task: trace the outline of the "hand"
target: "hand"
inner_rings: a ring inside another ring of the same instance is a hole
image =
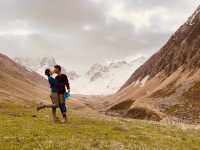
[[[68,89],[68,93],[70,94],[70,89]]]

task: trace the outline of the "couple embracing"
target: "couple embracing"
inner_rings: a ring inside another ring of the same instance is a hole
[[[63,121],[61,122],[67,122],[67,109],[65,101],[69,96],[70,94],[70,87],[69,82],[67,76],[67,75],[61,73],[62,69],[61,66],[57,65],[55,65],[53,70],[49,69],[46,69],[45,71],[45,75],[48,77],[49,85],[50,83],[51,93],[50,97],[52,101],[52,104],[49,105],[45,104],[39,104],[41,105],[37,107],[37,110],[40,110],[44,108],[52,108],[53,122],[55,122],[57,118],[56,115],[56,109],[59,107],[63,117]],[[53,75],[56,74],[56,76],[54,79]],[[69,91],[66,91],[66,87],[67,89]]]

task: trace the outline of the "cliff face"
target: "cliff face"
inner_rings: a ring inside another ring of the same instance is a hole
[[[126,87],[128,86],[135,81],[139,80],[141,81],[144,77],[148,75],[152,78],[157,74],[162,71],[163,71],[168,75],[170,75],[180,67],[183,66],[185,70],[186,69],[191,69],[200,68],[200,14],[200,5],[191,17],[190,17],[186,23],[179,28],[175,34],[171,36],[169,40],[161,50],[155,54],[145,63],[138,69],[133,73],[133,74],[123,86],[121,90]]]

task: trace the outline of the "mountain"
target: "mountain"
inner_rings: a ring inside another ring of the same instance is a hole
[[[137,67],[146,61],[146,57],[142,56],[138,56],[140,57],[132,58],[127,58],[120,60],[116,60],[108,62],[105,62],[101,64],[95,64],[91,66],[88,70],[89,71],[83,72],[69,71],[64,68],[66,67],[61,67],[63,68],[63,72],[66,73],[70,81],[72,92],[76,94],[93,95],[101,95],[112,94],[117,91],[120,87]],[[46,68],[50,68],[54,67],[57,63],[54,57],[49,57],[35,58],[25,57],[17,57],[13,59],[17,62],[28,69],[28,70],[37,72],[38,73],[43,76],[44,76],[44,71]]]
[[[21,101],[23,102],[38,101],[48,97],[48,85],[46,80],[38,74],[35,72],[28,70],[24,67],[14,62],[13,60],[6,56],[0,53],[0,73],[1,71],[0,78],[0,101],[5,101],[9,100],[13,101],[13,102],[17,100],[18,102]]]
[[[56,62],[54,58],[52,57],[46,57],[38,58],[22,57],[15,57],[14,60],[16,63],[20,64],[25,67],[29,70],[32,71],[30,70],[37,72],[43,76],[44,74],[44,70],[47,68],[54,67],[52,66],[56,65]]]
[[[77,80],[74,80],[71,84],[75,93],[90,95],[108,95],[118,91],[120,87],[127,79],[136,68],[140,65],[145,62],[146,58],[147,57],[141,56],[140,57],[129,59],[131,60],[126,59],[107,62],[101,64],[99,63],[92,65],[88,71],[80,76]]]
[[[45,69],[49,68],[53,68],[53,67],[58,64],[57,63],[54,57],[44,57],[38,58],[22,57],[15,57],[14,60],[15,62],[20,64],[28,69],[28,70],[37,72],[38,73],[43,76],[45,76],[44,73]],[[70,81],[71,80],[77,80],[75,79],[79,78],[79,75],[74,71],[68,71],[64,68],[66,67],[62,67],[62,72],[68,75]]]
[[[157,74],[162,71],[164,71],[166,75],[170,75],[174,72],[180,67],[183,66],[184,69],[199,68],[200,66],[200,62],[199,57],[200,59],[199,48],[199,24],[200,24],[199,19],[200,7],[198,7],[198,8],[185,24],[180,27],[177,32],[173,35],[172,36],[164,47],[150,59],[132,75],[122,88],[124,88],[131,84],[133,82],[141,79],[148,75],[152,78],[153,77]]]
[[[42,75],[43,77],[44,75],[44,70],[47,68],[54,67],[52,66],[56,65],[56,62],[54,58],[52,57],[35,58],[26,57],[15,57],[14,60],[16,63],[21,64],[21,65],[26,67],[27,69],[31,71],[31,70],[36,72]]]
[[[107,98],[102,102],[101,109],[106,110],[108,114],[125,116],[133,118],[146,119],[159,121],[168,118],[172,118],[191,123],[196,123],[200,122],[200,59],[200,5],[188,21],[184,24],[175,32],[164,46],[132,74],[128,80],[116,94]]]

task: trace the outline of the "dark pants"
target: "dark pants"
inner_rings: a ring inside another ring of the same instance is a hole
[[[56,107],[52,108],[54,119],[56,115],[56,108],[58,108],[59,107],[62,114],[64,118],[66,118],[66,114],[67,110],[64,97],[64,94],[53,93],[52,92],[51,97],[53,104],[55,104],[55,106]]]
[[[64,94],[58,94],[59,106],[60,109],[62,113],[66,113],[67,111],[66,104],[65,103]]]

